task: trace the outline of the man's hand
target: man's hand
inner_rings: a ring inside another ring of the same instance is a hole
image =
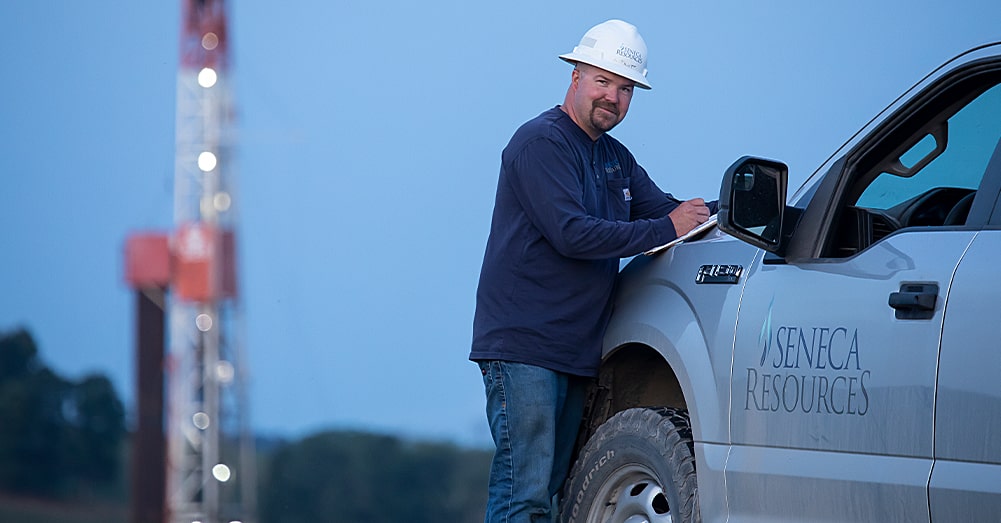
[[[708,208],[702,198],[698,198],[682,202],[676,209],[669,214],[674,225],[676,232],[679,237],[690,231],[698,225],[708,220],[710,213]]]

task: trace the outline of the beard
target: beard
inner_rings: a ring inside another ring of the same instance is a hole
[[[593,101],[590,113],[590,123],[594,129],[603,133],[607,132],[616,126],[620,120],[620,114],[617,105],[599,101]]]

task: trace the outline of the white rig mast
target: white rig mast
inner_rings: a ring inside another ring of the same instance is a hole
[[[170,523],[254,523],[256,519],[256,478],[253,440],[248,428],[244,360],[241,348],[241,310],[236,286],[234,137],[226,11],[223,0],[182,0],[179,70],[177,88],[174,230],[172,240],[174,283],[168,304],[168,332],[166,433],[167,449],[166,512]]]

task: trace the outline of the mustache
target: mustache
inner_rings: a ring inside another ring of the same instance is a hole
[[[617,104],[598,100],[597,100],[592,103],[592,110],[597,108],[601,108],[609,111],[613,113],[617,116],[619,115],[618,107]]]

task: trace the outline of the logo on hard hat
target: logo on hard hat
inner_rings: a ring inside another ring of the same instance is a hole
[[[623,44],[617,49],[616,54],[623,57],[628,58],[636,62],[637,66],[641,65],[643,62],[643,56],[640,52],[630,48]]]

